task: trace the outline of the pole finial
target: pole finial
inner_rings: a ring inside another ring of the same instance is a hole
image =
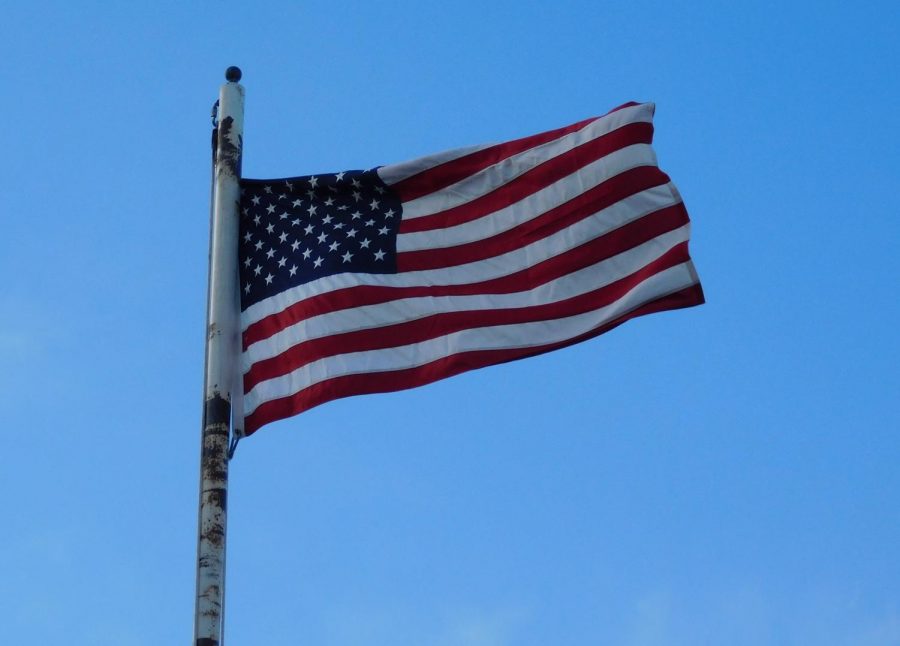
[[[241,70],[236,66],[231,66],[226,69],[225,76],[226,80],[230,82],[237,82],[241,80],[242,74]]]

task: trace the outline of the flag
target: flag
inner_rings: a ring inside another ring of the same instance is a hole
[[[472,369],[531,356],[589,339],[639,315],[702,304],[702,289],[688,253],[689,219],[678,191],[658,166],[651,145],[654,105],[629,103],[603,116],[514,141],[455,150],[375,169],[268,180],[242,180],[239,254],[245,433],[339,397],[412,388]]]

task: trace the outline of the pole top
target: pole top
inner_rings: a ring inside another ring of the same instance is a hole
[[[241,80],[242,74],[241,69],[235,66],[231,66],[226,69],[225,76],[226,80],[230,82],[237,82]]]

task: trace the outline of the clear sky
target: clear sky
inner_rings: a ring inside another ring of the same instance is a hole
[[[692,252],[709,301],[703,307],[643,317],[583,345],[400,393],[339,400],[265,428],[239,445],[231,476],[226,637],[229,646],[268,644],[427,646],[793,644],[885,646],[900,644],[900,343],[900,226],[895,195],[900,163],[897,2],[421,2],[187,3],[17,2],[4,7],[0,30],[2,117],[0,272],[0,643],[139,646],[191,643],[209,204],[209,112],[228,64],[242,67],[246,89],[245,176],[268,177],[368,168],[450,148],[518,137],[572,123],[630,100],[657,102],[655,147],[662,167],[677,183],[694,221]]]

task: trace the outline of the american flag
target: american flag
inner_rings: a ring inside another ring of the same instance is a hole
[[[366,171],[351,171],[272,180],[242,180],[239,253],[245,433],[339,397],[411,388],[472,369],[539,354],[596,336],[637,315],[702,304],[702,289],[688,253],[689,218],[676,188],[658,167],[651,146],[654,105],[629,103],[603,116],[520,140],[456,150]]]

